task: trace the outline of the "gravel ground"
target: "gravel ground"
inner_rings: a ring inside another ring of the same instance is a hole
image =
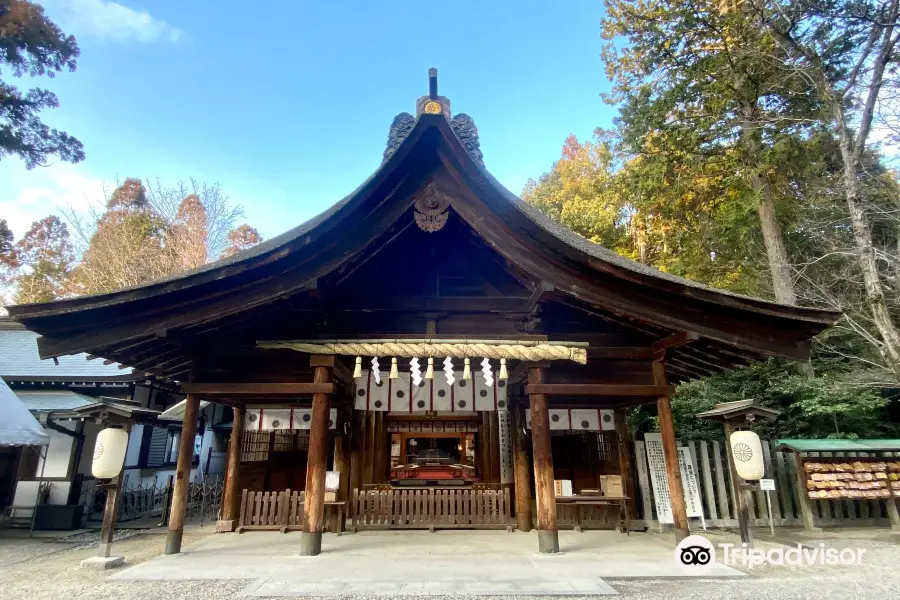
[[[812,539],[796,538],[782,540],[793,544],[798,539],[808,546],[832,548],[860,547],[866,549],[863,564],[857,567],[834,566],[792,567],[769,566],[743,569],[750,577],[741,579],[606,580],[625,598],[641,600],[716,599],[738,600],[763,598],[832,600],[837,599],[900,598],[900,545],[894,538],[900,537],[870,530]],[[245,580],[182,582],[106,582],[106,573],[80,568],[80,560],[94,554],[93,548],[75,547],[71,544],[33,539],[0,539],[0,597],[4,600],[83,599],[136,600],[238,598],[250,582]],[[162,554],[165,535],[138,535],[116,543],[115,548],[126,556],[127,564],[133,565]],[[185,532],[184,545],[200,540],[209,533]],[[710,534],[715,543],[736,541],[731,534]],[[778,543],[759,540],[756,547],[766,549],[779,547]]]

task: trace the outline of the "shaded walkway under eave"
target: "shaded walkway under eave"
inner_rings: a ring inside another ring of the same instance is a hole
[[[603,578],[650,577],[680,577],[685,575],[675,566],[671,539],[645,534],[623,535],[613,531],[560,532],[561,554],[548,555],[536,553],[536,533],[476,531],[396,531],[324,536],[322,555],[308,558],[299,554],[300,535],[269,532],[215,535],[186,547],[180,555],[162,556],[112,575],[111,580],[149,581],[244,579],[253,580],[243,592],[253,596],[326,596],[362,593],[397,595],[504,595],[508,594],[587,595],[615,593]],[[711,577],[743,577],[738,571],[718,564]]]

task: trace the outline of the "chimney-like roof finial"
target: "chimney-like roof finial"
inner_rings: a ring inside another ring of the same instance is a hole
[[[430,68],[428,72],[429,80],[429,98],[435,101],[438,97],[437,68]]]

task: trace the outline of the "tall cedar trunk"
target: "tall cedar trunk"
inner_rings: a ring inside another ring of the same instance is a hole
[[[774,294],[777,301],[784,304],[797,305],[797,300],[788,260],[782,229],[776,214],[773,191],[766,172],[766,167],[760,159],[761,147],[758,131],[751,129],[756,115],[755,105],[745,101],[742,105],[741,112],[745,120],[741,126],[745,154],[751,169],[750,180],[751,186],[759,201],[757,209],[771,276]]]
[[[872,243],[871,228],[862,203],[859,181],[859,159],[854,150],[854,143],[846,123],[840,100],[833,100],[833,111],[838,128],[840,149],[844,166],[844,177],[845,197],[850,217],[852,234],[857,248],[857,257],[863,276],[866,293],[866,300],[872,315],[873,321],[882,339],[883,345],[880,350],[884,359],[896,378],[900,382],[900,333],[891,318],[878,272],[875,249]]]

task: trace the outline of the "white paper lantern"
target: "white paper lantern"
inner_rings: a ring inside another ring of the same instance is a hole
[[[95,443],[92,466],[92,475],[99,479],[110,479],[119,475],[123,467],[128,444],[128,433],[122,429],[107,428],[99,432]]]
[[[765,474],[762,446],[759,436],[751,431],[736,431],[730,435],[730,444],[735,466],[738,476],[747,481],[757,481],[763,478]]]

